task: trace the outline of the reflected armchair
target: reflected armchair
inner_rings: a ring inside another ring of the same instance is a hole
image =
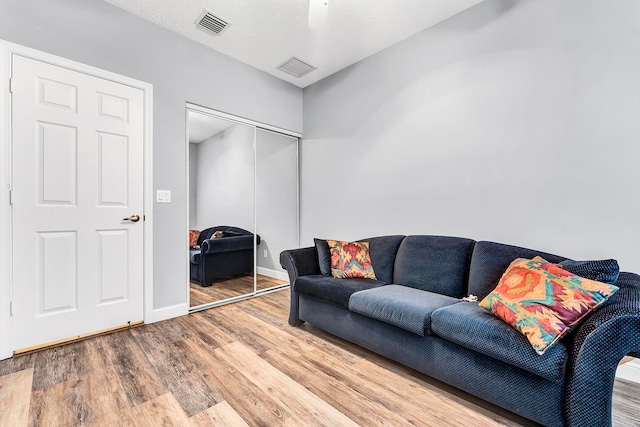
[[[211,286],[213,281],[218,278],[247,274],[253,274],[254,266],[254,234],[249,231],[237,227],[221,226],[207,228],[201,232],[197,242],[199,247],[190,249],[189,259],[190,263],[190,279],[204,287]],[[260,236],[256,234],[256,245],[260,245]],[[218,237],[214,237],[215,232],[220,232]]]

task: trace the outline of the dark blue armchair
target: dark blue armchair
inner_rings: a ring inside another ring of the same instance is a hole
[[[254,234],[241,228],[225,226],[218,226],[203,230],[198,239],[198,248],[190,248],[190,279],[204,287],[211,286],[214,280],[218,278],[249,274],[253,274],[254,268]],[[260,245],[260,236],[256,235],[255,245]],[[223,232],[218,237],[212,238],[217,231]]]

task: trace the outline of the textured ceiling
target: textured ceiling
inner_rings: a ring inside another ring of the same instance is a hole
[[[254,67],[300,87],[305,87],[344,68],[409,37],[482,1],[478,0],[329,0],[326,23],[317,29],[308,29],[309,0],[104,0],[112,4]],[[198,28],[194,22],[205,8],[231,22],[230,26],[219,36],[213,35]],[[276,68],[294,56],[317,67],[314,71],[298,79]]]

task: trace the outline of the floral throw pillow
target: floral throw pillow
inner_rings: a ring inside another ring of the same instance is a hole
[[[198,246],[198,240],[201,232],[198,230],[189,230],[189,246],[193,248],[197,248]]]
[[[602,304],[619,289],[615,286],[580,277],[538,256],[531,260],[519,258],[513,261],[502,276],[496,288],[479,303],[479,304],[516,329],[526,337],[536,352],[541,355],[552,345],[568,333],[586,316]]]
[[[376,279],[375,273],[372,266],[369,251],[369,242],[346,242],[342,241],[328,240],[327,243],[329,247],[331,256],[331,276],[338,278],[359,278]]]

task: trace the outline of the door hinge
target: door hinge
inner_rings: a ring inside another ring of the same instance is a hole
[[[13,190],[9,190],[9,201],[10,205],[13,205]]]
[[[11,77],[9,80],[9,92],[12,93],[13,93],[13,80]]]
[[[10,306],[9,308],[10,316],[13,316],[13,305],[12,301],[9,302]]]

